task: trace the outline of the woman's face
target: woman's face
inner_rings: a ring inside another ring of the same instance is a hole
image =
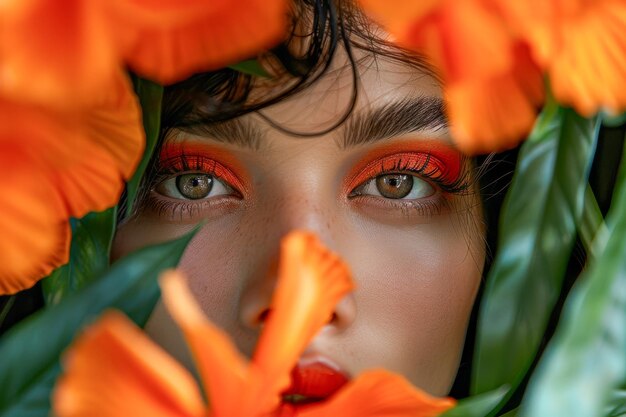
[[[406,376],[412,383],[433,394],[446,395],[456,373],[471,309],[481,276],[484,257],[484,232],[479,198],[475,195],[470,163],[453,149],[441,110],[441,92],[436,80],[412,68],[382,59],[359,63],[359,99],[347,122],[334,130],[311,138],[293,137],[277,129],[258,115],[247,115],[218,127],[207,126],[203,133],[174,132],[160,152],[160,178],[137,215],[119,228],[113,248],[117,257],[149,244],[169,240],[188,231],[201,221],[205,223],[186,250],[180,265],[189,278],[192,291],[210,319],[229,333],[242,351],[251,356],[275,285],[280,238],[293,229],[313,230],[327,247],[339,254],[349,265],[357,288],[336,307],[336,318],[319,333],[304,353],[304,359],[331,364],[352,376],[370,368],[383,367]],[[306,91],[263,110],[262,114],[285,129],[305,133],[320,132],[338,120],[348,107],[353,83],[350,67],[338,57],[330,71]],[[162,345],[185,363],[191,364],[180,335],[160,304],[147,325],[148,332]]]

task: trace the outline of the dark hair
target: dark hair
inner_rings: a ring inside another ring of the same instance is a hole
[[[370,52],[369,57],[375,60],[382,57],[413,66],[417,71],[438,78],[423,56],[383,40],[373,32],[371,22],[351,0],[293,0],[290,24],[287,36],[279,45],[255,58],[272,75],[271,79],[253,76],[228,67],[216,71],[200,73],[164,89],[161,119],[161,129],[156,149],[155,156],[164,140],[173,129],[202,134],[203,126],[215,124],[253,112],[262,117],[270,126],[287,134],[300,137],[316,137],[332,131],[345,122],[352,112],[358,96],[358,78],[357,63],[352,52],[354,48]],[[287,129],[264,115],[260,110],[308,88],[325,74],[331,63],[336,51],[341,45],[345,51],[351,66],[353,80],[350,105],[331,126],[315,132],[298,132]],[[147,194],[156,174],[158,158],[153,158],[143,179],[136,207],[140,207]],[[122,208],[120,215],[127,218],[134,213],[125,213]],[[252,94],[261,90],[262,94]]]

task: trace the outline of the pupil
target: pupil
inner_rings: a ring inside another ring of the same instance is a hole
[[[403,174],[385,174],[387,175],[382,175],[376,178],[376,186],[381,195],[387,198],[398,199],[407,196],[413,187],[413,178],[411,175]]]

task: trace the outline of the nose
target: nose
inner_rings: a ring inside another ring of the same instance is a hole
[[[341,255],[341,249],[336,246],[338,241],[342,241],[342,223],[340,219],[342,206],[337,205],[338,199],[334,194],[327,191],[334,188],[324,182],[320,174],[314,178],[297,176],[291,177],[281,177],[279,182],[268,188],[264,199],[257,205],[254,217],[249,218],[251,230],[263,230],[253,242],[257,249],[250,259],[258,265],[258,270],[252,270],[251,275],[247,277],[241,290],[239,310],[241,325],[259,331],[272,312],[271,308],[272,296],[278,279],[280,240],[292,230],[306,230],[315,233],[324,245]],[[337,305],[324,330],[342,331],[351,325],[356,315],[356,307],[353,294],[348,294]],[[294,168],[292,172],[309,172],[306,170],[298,170]]]
[[[268,270],[263,274],[255,279],[249,281],[243,290],[240,302],[240,320],[244,326],[252,330],[260,331],[265,323],[272,313],[272,298],[278,279],[278,269],[279,259],[278,254],[271,260]],[[323,330],[329,333],[335,333],[340,332],[348,328],[353,323],[356,316],[356,306],[354,298],[351,292],[343,298],[336,306]]]

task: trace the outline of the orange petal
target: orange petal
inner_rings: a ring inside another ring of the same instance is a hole
[[[0,292],[14,292],[27,288],[68,260],[69,232],[67,221],[70,216],[80,217],[91,211],[98,211],[116,205],[124,184],[123,180],[131,175],[140,158],[144,143],[139,107],[126,79],[119,79],[118,89],[110,89],[96,106],[84,113],[63,112],[7,100],[0,99],[0,161],[0,184],[5,191],[0,199],[1,227],[0,246],[3,260],[0,277],[5,283],[0,285]]]
[[[102,0],[60,0],[56,1],[42,0],[30,0],[22,3],[12,1],[3,8],[2,33],[0,37],[0,93],[15,100],[32,101],[58,107],[63,107],[87,103],[100,91],[107,88],[112,76],[120,66],[115,58],[112,42],[104,24],[99,6]]]
[[[454,406],[455,402],[452,398],[439,398],[433,397],[414,387],[404,377],[382,370],[373,370],[362,374],[343,388],[333,397],[319,406],[315,405],[304,409],[298,413],[298,417],[323,417],[327,416],[362,417],[434,417]]]
[[[122,177],[127,180],[133,175],[143,153],[145,142],[145,135],[143,130],[141,108],[130,81],[124,72],[118,71],[113,79],[109,89],[99,93],[100,101],[90,108],[85,115],[85,124],[90,140],[96,144],[110,155]]]
[[[279,393],[289,386],[289,373],[306,347],[319,330],[330,320],[336,305],[352,288],[352,284],[347,266],[338,257],[323,246],[314,234],[300,231],[289,233],[282,241],[277,285],[271,305],[271,310],[253,357],[253,364],[260,372],[264,382],[256,400],[258,404],[267,404],[268,408],[276,406],[279,400]]]
[[[520,35],[530,44],[535,59],[549,74],[552,88],[555,96],[560,102],[575,107],[579,113],[589,116],[601,109],[617,112],[626,110],[626,90],[622,87],[626,82],[626,2],[610,0],[553,0],[549,1],[537,0],[529,0],[521,2],[513,2],[506,0],[489,0],[497,3],[512,26],[516,27]]]
[[[141,120],[140,108],[136,98],[126,77],[118,73],[118,77],[110,90],[100,93],[101,98],[97,103],[76,115],[73,137],[68,134],[63,139],[57,138],[58,146],[64,148],[57,151],[66,155],[64,163],[55,165],[56,184],[67,205],[69,213],[75,217],[80,217],[91,211],[103,210],[116,204],[124,186],[124,179],[130,178],[140,160],[145,141]]]
[[[65,373],[58,380],[52,399],[54,414],[59,417],[107,417],[130,416],[172,417],[202,417],[206,415],[206,408],[196,384],[191,375],[143,334],[137,327],[124,316],[116,312],[108,312],[75,341],[66,354],[64,362]]]
[[[62,218],[62,204],[45,175],[38,171],[35,163],[25,155],[6,143],[0,138],[0,188],[2,192],[0,196],[0,269],[0,295],[11,294],[32,287],[37,281],[46,276],[55,268],[67,262],[69,256],[70,230],[67,220]],[[14,161],[19,161],[21,165],[17,166]]]
[[[55,142],[59,142],[66,131],[58,121],[47,113],[38,109],[21,105],[0,99],[0,187],[3,191],[0,198],[0,293],[13,293],[30,287],[54,269],[67,261],[69,249],[69,235],[68,216],[62,198],[56,193],[53,175],[45,158],[62,159],[55,151]]]
[[[446,86],[447,105],[453,138],[459,149],[468,154],[488,153],[512,148],[525,138],[532,128],[539,108],[544,100],[543,81],[540,71],[531,60],[528,51],[524,45],[518,44],[514,52],[515,62],[512,70],[486,79],[470,80],[463,83],[451,84]]]
[[[441,70],[446,82],[454,82],[460,79],[474,79],[488,76],[501,72],[512,65],[512,56],[510,48],[513,41],[511,35],[497,14],[477,1],[462,1],[460,2],[446,2],[436,15],[423,24],[418,22],[408,34],[404,44],[410,47],[419,48],[430,58],[435,66]]]
[[[604,108],[616,113],[626,109],[626,91],[623,87],[626,83],[626,4],[622,2],[599,1],[585,7],[577,18],[563,23],[561,49],[546,62],[555,96],[560,102],[574,106],[579,113],[589,116]]]
[[[160,280],[163,300],[168,310],[183,332],[191,351],[207,392],[213,415],[218,416],[243,416],[242,410],[254,405],[244,403],[244,394],[248,392],[248,386],[255,383],[246,360],[239,352],[227,335],[207,320],[187,286],[184,278],[179,272],[170,271],[163,274]]]
[[[446,81],[462,78],[476,78],[500,72],[510,66],[512,58],[510,53],[511,35],[497,14],[489,7],[478,1],[459,1],[434,0],[409,2],[405,1],[385,2],[373,0],[360,0],[366,11],[371,12],[374,18],[383,23],[399,44],[424,53],[441,72]],[[397,3],[403,4],[396,9],[392,8]]]
[[[360,6],[368,15],[385,27],[392,33],[400,38],[404,38],[407,31],[417,22],[421,20],[440,6],[442,0],[409,1],[403,0],[388,0],[384,1],[376,0],[359,0]]]
[[[116,0],[107,0],[111,26],[121,45],[124,55],[132,69],[143,76],[164,83],[169,83],[183,79],[196,72],[216,69],[256,55],[259,51],[275,45],[286,33],[287,2],[283,0],[241,0],[234,2],[227,0],[193,0],[182,3],[175,0],[144,0],[140,1]]]

